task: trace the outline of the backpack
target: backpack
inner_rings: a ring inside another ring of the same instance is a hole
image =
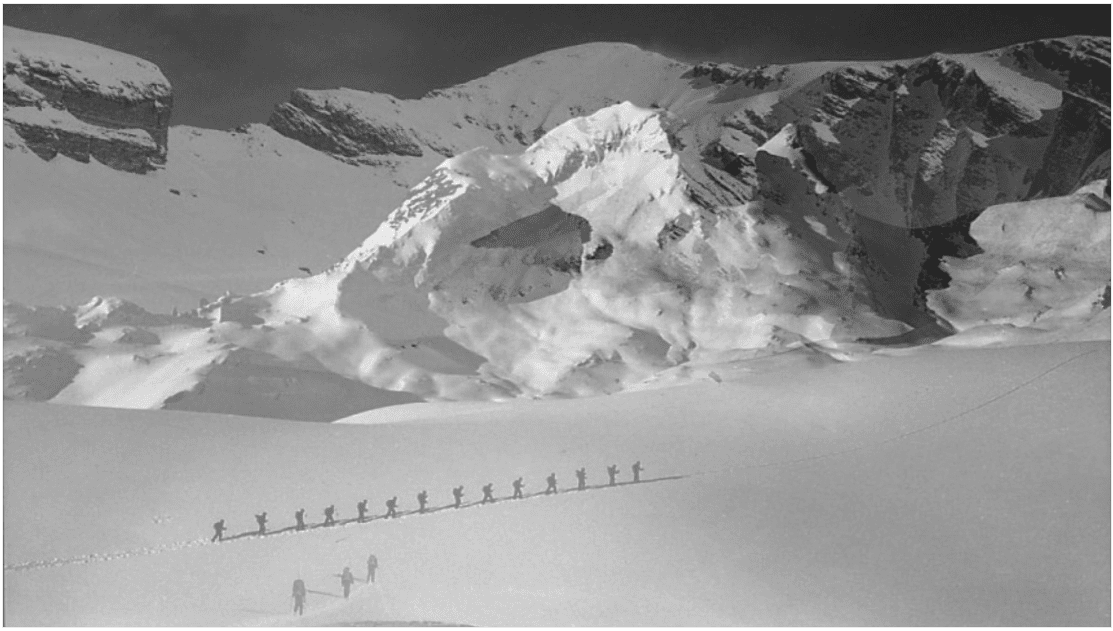
[[[305,583],[300,579],[298,579],[294,582],[293,591],[294,595],[304,597],[306,593]]]

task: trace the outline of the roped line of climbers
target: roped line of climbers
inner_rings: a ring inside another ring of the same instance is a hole
[[[640,480],[640,469],[634,481],[656,482],[719,474],[731,471],[793,465],[824,459],[883,445],[941,426],[1002,399],[1069,363],[1102,350],[1095,349],[1072,356],[1056,364],[1036,375],[973,407],[938,421],[883,440],[831,452],[787,460],[728,467],[644,480]],[[93,554],[61,559],[57,558],[4,565],[4,572],[36,570],[78,563],[87,563],[125,558],[130,556],[155,554],[203,544],[206,540],[202,539],[122,552]],[[304,530],[304,508],[295,514],[301,527],[288,528],[283,530]],[[463,497],[463,486],[453,488],[453,495]],[[229,538],[228,540],[249,536],[254,533],[248,532]],[[226,529],[223,519],[216,523],[221,524],[221,536]],[[585,470],[579,469],[576,476],[586,475]],[[613,464],[607,471],[618,471]],[[578,490],[587,488],[582,481]],[[635,464],[640,468],[640,462]],[[223,535],[218,540],[224,540]]]
[[[267,511],[254,515],[258,528],[254,531],[248,531],[232,537],[224,538],[228,529],[223,518],[213,524],[214,532],[211,543],[251,536],[267,536],[269,520]],[[408,513],[398,511],[398,497],[394,496],[385,502],[386,512],[378,516],[368,516],[368,499],[363,499],[356,503],[357,517],[350,519],[345,523],[362,523],[376,519],[392,519]],[[464,508],[464,485],[452,488],[453,504],[430,510],[428,490],[423,490],[416,495],[418,509],[407,514],[424,514],[432,510],[457,509]],[[334,503],[323,509],[324,521],[318,524],[305,524],[305,509],[301,508],[294,513],[295,523],[292,529],[297,531],[335,526],[340,523],[336,516],[336,508]],[[592,488],[603,488],[643,482],[641,475],[644,470],[639,460],[631,466],[632,480],[628,482],[618,482],[619,466],[612,464],[607,467],[608,483],[605,487],[601,485]],[[499,498],[494,497],[494,483],[489,483],[481,487],[482,499],[467,506],[482,505],[498,502]],[[554,471],[547,477],[545,490],[532,495],[551,495],[560,493],[557,482],[557,476]],[[513,495],[500,499],[509,500],[524,499],[524,477],[519,477],[512,482]],[[584,491],[588,489],[586,468],[576,469],[577,485],[574,491]],[[687,476],[672,476],[643,481],[650,482],[678,479]],[[291,529],[287,528],[270,533],[275,534]],[[570,493],[572,488],[563,490]]]

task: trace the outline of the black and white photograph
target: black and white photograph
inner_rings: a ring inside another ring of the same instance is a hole
[[[69,4],[3,5],[3,625],[19,627],[447,626],[528,627],[1107,627],[1111,626],[1110,3],[1079,4]]]

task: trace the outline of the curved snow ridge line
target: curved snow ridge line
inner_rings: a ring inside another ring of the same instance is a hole
[[[260,535],[253,531],[241,533],[227,538],[218,543],[205,538],[116,552],[91,554],[65,558],[58,558],[5,565],[4,572],[14,572],[38,570],[67,565],[85,564],[158,554],[206,545],[226,545],[242,541],[254,541],[289,536],[321,530],[331,530],[369,524],[376,521],[401,519],[407,517],[427,516],[445,511],[452,511],[507,502],[513,503],[538,497],[563,495],[628,486],[678,480],[690,476],[684,475],[673,475],[626,482],[618,482],[614,484],[588,485],[582,490],[569,488],[552,493],[539,492],[524,494],[523,498],[500,497],[491,502],[474,501],[462,504],[458,510],[452,504],[428,509],[423,512],[416,510],[400,512],[394,519],[382,515],[368,518],[361,521],[357,518],[340,520],[334,525],[312,524],[302,531],[292,526]]]
[[[787,466],[826,459],[889,444],[941,426],[994,403],[1014,393],[1066,365],[1085,356],[1099,352],[1104,349],[1094,349],[1071,357],[1056,364],[1028,379],[973,407],[943,419],[880,441],[865,444],[836,451],[783,461],[737,466],[692,473],[682,477],[692,477],[724,473],[741,470]]]
[[[5,572],[14,571],[14,572],[48,568],[66,565],[83,564],[141,556],[146,556],[203,545],[208,541],[204,538],[193,540],[160,545],[147,548],[139,548],[120,552],[98,553],[66,558],[58,558],[6,565],[4,567]]]

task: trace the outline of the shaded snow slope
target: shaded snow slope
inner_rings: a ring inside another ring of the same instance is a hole
[[[80,164],[62,156],[47,163],[19,149],[5,149],[4,226],[4,298],[32,304],[82,304],[95,294],[114,295],[159,311],[194,309],[201,298],[213,299],[228,290],[249,294],[286,278],[304,274],[301,266],[317,273],[357,246],[406,195],[406,189],[438,162],[396,160],[377,169],[350,167],[260,125],[232,133],[184,127],[172,128],[168,165],[162,170],[142,176],[119,172],[98,164]]]
[[[489,625],[785,625],[1100,626],[1109,624],[1109,344],[1088,343],[985,350],[928,349],[814,370],[796,353],[722,371],[721,378],[674,389],[559,401],[519,402],[468,413],[428,404],[390,408],[352,420],[386,419],[410,407],[415,422],[355,426],[291,423],[173,412],[149,413],[5,403],[5,510],[10,516],[5,539],[5,615],[8,625],[292,625],[290,583],[300,575],[311,589],[305,623],[424,620]],[[574,469],[587,466],[589,485],[605,484],[605,466],[617,463],[624,483],[636,459],[646,467],[642,478],[690,477],[455,510],[208,545],[212,522],[224,517],[233,536],[256,528],[252,515],[267,510],[272,531],[289,527],[298,508],[316,525],[326,504],[336,504],[341,521],[353,518],[357,500],[369,499],[372,515],[382,515],[384,500],[396,494],[405,513],[416,509],[415,493],[427,488],[434,508],[451,503],[450,488],[463,483],[467,503],[480,499],[479,486],[493,481],[498,498],[510,495],[509,481],[524,475],[527,494],[544,490],[544,476],[556,471],[561,490],[575,486]],[[370,552],[381,560],[376,586],[357,583],[350,601],[339,598],[338,571],[349,565],[358,577]],[[62,564],[12,572],[16,565],[53,559]]]

